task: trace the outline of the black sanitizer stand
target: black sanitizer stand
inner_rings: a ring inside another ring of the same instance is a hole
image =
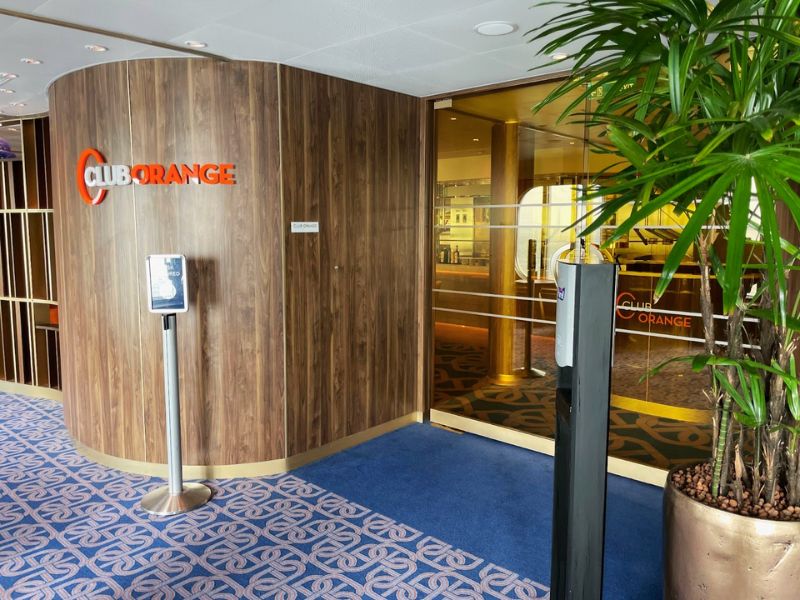
[[[604,535],[606,497],[608,427],[615,306],[616,266],[612,264],[576,264],[559,262],[557,283],[558,289],[556,339],[556,361],[558,365],[554,475],[554,499],[551,577],[551,599],[556,600],[593,600],[602,598]]]

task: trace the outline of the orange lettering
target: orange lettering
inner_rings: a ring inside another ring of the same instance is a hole
[[[149,183],[156,184],[165,184],[164,177],[166,171],[163,165],[155,164],[148,165],[149,171]]]
[[[234,165],[229,163],[223,163],[219,165],[219,184],[231,185],[235,184],[235,180],[234,175],[231,171],[234,167]]]
[[[219,184],[219,175],[217,172],[218,166],[214,164],[204,164],[200,169],[200,179],[203,183],[210,184]]]
[[[196,163],[191,166],[185,164],[181,165],[181,172],[183,179],[183,183],[189,183],[191,179],[199,180],[199,175],[200,165]]]
[[[175,184],[185,183],[182,181],[181,174],[178,168],[175,164],[171,164],[167,172],[165,179],[165,184],[170,184],[177,183]]]
[[[131,177],[136,181],[141,184],[147,184],[149,181],[148,174],[148,170],[146,165],[138,164],[131,167]]]

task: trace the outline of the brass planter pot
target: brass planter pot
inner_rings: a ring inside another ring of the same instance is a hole
[[[664,600],[797,600],[800,596],[800,522],[781,522],[742,516],[710,507],[683,494],[673,486],[670,472],[664,494]]]

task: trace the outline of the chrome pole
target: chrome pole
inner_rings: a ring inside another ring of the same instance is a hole
[[[169,492],[171,496],[180,495],[183,488],[182,471],[181,435],[179,397],[179,384],[177,362],[176,324],[176,314],[164,314],[163,319],[164,383],[166,407],[166,434],[168,469],[168,478]]]
[[[210,487],[200,483],[184,483],[182,473],[181,429],[180,422],[179,385],[177,353],[176,314],[162,314],[162,330],[164,365],[165,412],[168,473],[168,485],[159,487],[145,495],[141,503],[142,508],[147,512],[158,515],[172,515],[190,511],[207,503],[212,494]]]

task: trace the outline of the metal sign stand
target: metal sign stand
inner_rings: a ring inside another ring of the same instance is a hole
[[[177,359],[176,314],[162,314],[163,326],[164,379],[166,406],[166,424],[169,478],[168,485],[159,487],[145,495],[141,502],[142,508],[147,512],[158,515],[172,515],[187,512],[206,504],[212,495],[211,488],[201,483],[183,482],[181,452],[179,390]]]

